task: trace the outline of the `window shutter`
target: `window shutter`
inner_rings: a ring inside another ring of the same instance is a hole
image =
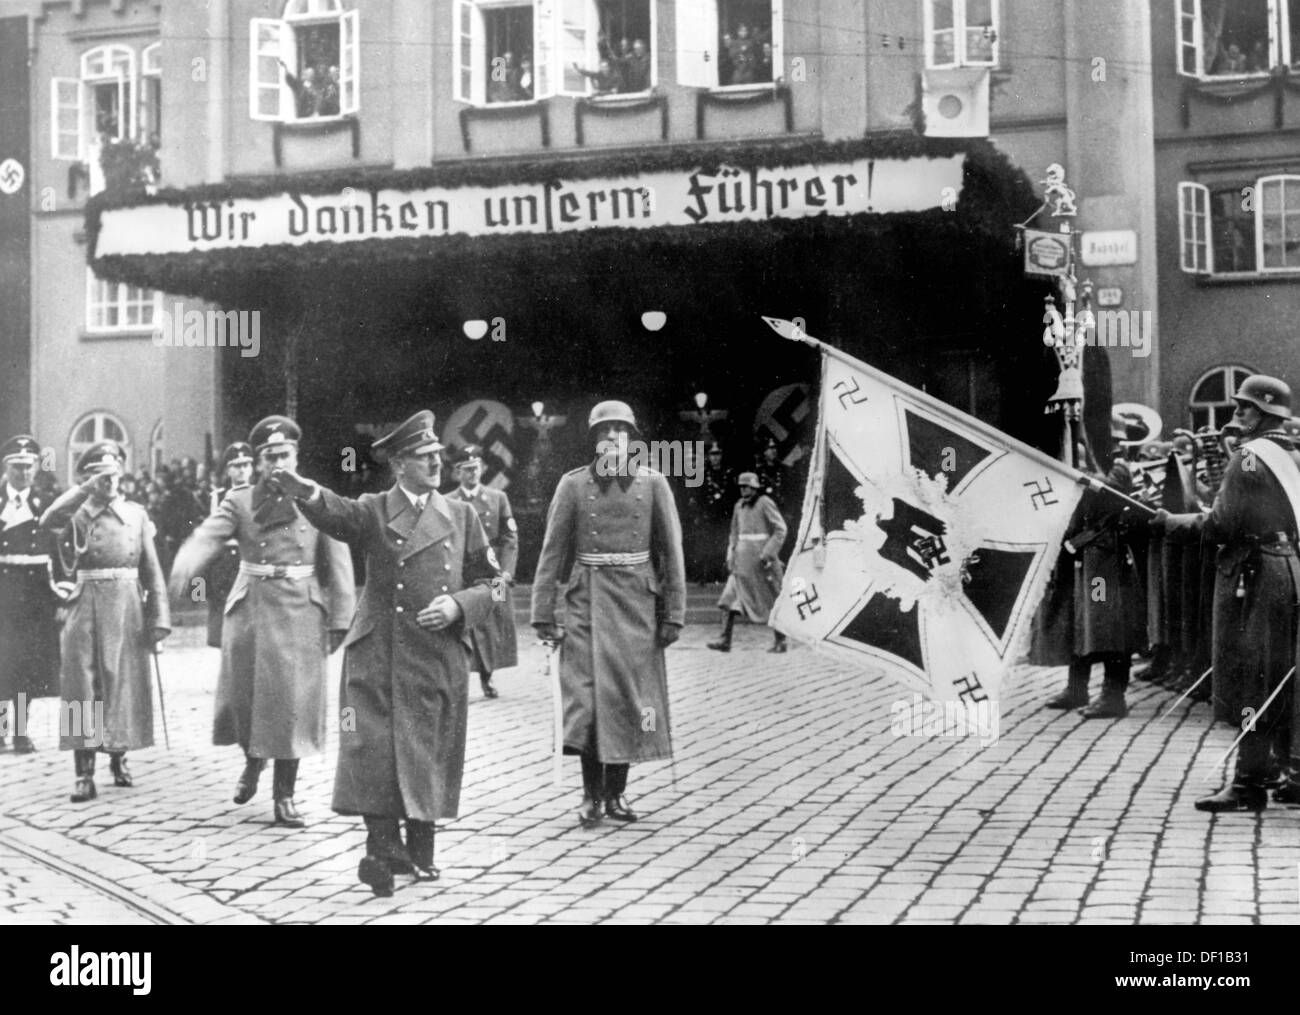
[[[1185,272],[1195,274],[1209,274],[1212,269],[1212,256],[1210,222],[1210,200],[1208,188],[1200,184],[1189,182],[1180,182],[1178,191],[1179,197],[1179,224],[1181,259],[1181,269]]]
[[[719,39],[717,9],[717,0],[677,0],[675,12],[677,79],[682,86],[708,88],[718,86],[718,55]]]
[[[1200,0],[1173,0],[1177,9],[1177,67],[1179,75],[1199,77],[1204,74],[1204,58],[1202,50],[1202,16]]]
[[[772,78],[773,82],[783,80],[785,76],[784,67],[784,0],[771,0],[771,35],[772,51]]]
[[[598,59],[597,40],[598,22],[594,0],[557,0],[560,15],[558,57],[560,74],[557,78],[559,94],[586,96],[591,90],[587,78],[573,70],[572,65],[576,64],[586,70],[595,70]]]
[[[287,25],[277,19],[253,18],[250,23],[250,81],[249,85],[250,117],[255,120],[272,121],[285,119],[284,92],[289,91],[292,104],[292,91],[283,77],[279,64],[282,58],[289,64],[285,50],[285,37],[292,34]]]
[[[340,113],[344,115],[355,114],[359,111],[360,57],[359,30],[359,10],[345,12],[340,18],[340,47],[339,86]]]
[[[555,0],[534,0],[534,94],[537,99],[548,98],[555,94],[558,81],[562,80],[563,68],[558,62],[558,49],[556,45],[557,24],[555,14]]]
[[[54,159],[81,161],[84,157],[82,131],[84,96],[84,89],[80,79],[55,77],[51,82],[51,154]]]

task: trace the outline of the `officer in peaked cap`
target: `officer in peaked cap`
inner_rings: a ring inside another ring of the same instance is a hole
[[[154,526],[143,507],[125,499],[119,489],[126,454],[116,442],[104,441],[87,448],[77,465],[84,481],[55,500],[40,518],[39,528],[72,544],[75,585],[70,594],[61,639],[61,695],[70,721],[60,732],[60,748],[74,751],[77,780],[71,801],[83,802],[97,796],[94,780],[97,747],[108,752],[115,786],[130,787],[134,782],[125,762],[125,752],[153,745],[153,715],[149,657],[152,644],[166,637],[171,626],[163,573],[156,554]]]
[[[366,853],[358,865],[358,878],[380,896],[392,895],[395,874],[414,875],[417,880],[436,880],[440,874],[434,863],[434,821],[458,816],[466,746],[469,663],[475,630],[486,621],[493,607],[492,582],[500,568],[473,504],[438,493],[441,463],[433,413],[422,410],[372,447],[389,462],[395,481],[389,491],[346,499],[283,468],[271,480],[298,501],[304,514],[326,532],[364,552],[367,578],[355,620],[346,640],[339,705],[344,715],[333,801],[336,813],[363,816],[368,831]]]
[[[734,471],[724,464],[723,447],[714,441],[707,450],[702,481],[694,491],[690,501],[691,551],[687,564],[693,578],[702,582],[722,581],[726,576],[725,553],[728,531],[735,501],[734,493],[735,479]]]
[[[1212,614],[1212,666],[1216,707],[1221,698],[1235,718],[1248,712],[1254,720],[1240,740],[1232,783],[1219,792],[1196,801],[1195,808],[1206,811],[1258,811],[1267,807],[1267,787],[1276,769],[1291,765],[1290,778],[1274,792],[1275,801],[1300,804],[1300,772],[1291,761],[1293,680],[1287,679],[1295,663],[1296,603],[1300,593],[1300,562],[1296,550],[1296,517],[1287,489],[1300,481],[1300,455],[1282,425],[1291,415],[1291,391],[1283,381],[1257,374],[1245,379],[1233,397],[1237,404],[1233,420],[1241,429],[1241,444],[1233,451],[1209,514],[1158,512],[1151,525],[1167,530],[1171,539],[1204,537],[1218,544]]]
[[[238,540],[233,538],[226,541],[224,552],[209,565],[207,572],[207,586],[206,590],[208,611],[207,642],[210,647],[220,648],[226,600],[237,576],[240,557]],[[224,498],[232,491],[250,486],[255,466],[254,450],[248,442],[237,441],[227,447],[221,458],[221,470],[224,484],[212,490],[209,514],[215,514]]]
[[[607,817],[623,823],[638,820],[624,797],[629,764],[671,758],[665,649],[677,640],[685,620],[685,578],[681,529],[671,488],[664,475],[636,464],[627,454],[629,436],[639,432],[631,408],[622,401],[605,401],[592,408],[588,426],[596,458],[562,477],[552,499],[532,593],[532,623],[544,641],[560,642],[564,753],[581,755],[584,793],[579,815],[580,826],[590,828]],[[566,582],[564,626],[557,625],[556,590],[560,581]]]
[[[508,498],[504,491],[484,486],[481,481],[484,466],[481,447],[468,444],[453,457],[455,477],[460,484],[447,496],[471,504],[479,518],[497,558],[501,573],[494,589],[493,609],[487,620],[470,631],[474,656],[472,667],[478,674],[485,698],[497,698],[498,693],[491,683],[492,672],[517,665],[517,641],[510,590],[519,554],[517,528]]]
[[[14,704],[8,715],[15,753],[29,753],[36,749],[27,731],[26,707],[32,699],[59,694],[59,661],[56,577],[61,577],[55,543],[48,533],[40,532],[37,522],[52,499],[32,485],[40,460],[40,448],[33,437],[21,434],[0,445],[0,459],[3,463],[4,484],[0,491],[0,709],[11,699]],[[0,750],[5,741],[4,727],[0,727]]]
[[[275,823],[298,828],[305,824],[293,801],[299,760],[323,750],[327,718],[326,705],[327,654],[338,647],[354,613],[355,593],[351,557],[346,548],[317,529],[267,477],[274,468],[296,468],[300,427],[286,416],[269,416],[254,427],[248,442],[260,459],[261,477],[257,484],[230,490],[212,515],[199,525],[178,552],[172,571],[171,592],[178,598],[190,596],[194,577],[225,552],[228,541],[237,541],[240,564],[227,599],[221,640],[222,660],[216,697],[213,742],[218,746],[239,744],[245,755],[245,767],[235,787],[234,802],[242,805],[253,797],[267,760],[273,760],[273,811]],[[242,457],[245,450],[237,448],[232,458]]]
[[[778,508],[784,508],[783,497],[783,489],[786,484],[787,469],[780,461],[780,449],[776,440],[769,436],[763,445],[761,453],[756,459],[753,471],[759,479],[761,492],[775,503]]]

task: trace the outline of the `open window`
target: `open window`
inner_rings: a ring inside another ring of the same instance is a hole
[[[541,5],[535,0],[455,0],[455,98],[459,101],[480,105],[530,101],[547,94],[539,88],[537,67],[538,49],[535,27],[539,21],[538,10]]]
[[[926,66],[933,69],[973,66],[998,66],[1000,54],[1000,0],[923,0],[926,59]]]
[[[103,143],[135,137],[136,128],[136,59],[134,50],[124,45],[106,45],[90,49],[81,56],[79,78],[56,77],[51,80],[51,134],[52,156],[58,160],[91,161]]]
[[[1179,184],[1180,266],[1185,273],[1226,276],[1277,273],[1300,274],[1300,174],[1280,174],[1249,180],[1233,180],[1210,186],[1190,181]]]
[[[1300,4],[1295,0],[1175,0],[1177,7],[1177,37],[1178,73],[1203,80],[1232,79],[1267,76],[1274,67],[1300,60],[1292,35],[1300,15]]]
[[[626,94],[644,94],[657,85],[657,28],[655,6],[650,0],[551,0],[546,20],[555,20],[555,48],[550,56],[551,80],[559,94],[580,96]],[[539,30],[547,26],[539,16]]]
[[[250,21],[250,115],[253,119],[284,122],[352,115],[359,111],[360,60],[359,11],[344,9],[340,0],[288,0],[281,19],[255,18]]]
[[[679,0],[676,6],[676,27],[678,80],[682,85],[711,88],[742,88],[774,83],[782,78],[783,0]]]

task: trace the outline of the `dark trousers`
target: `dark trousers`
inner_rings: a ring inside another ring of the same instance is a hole
[[[400,868],[404,864],[413,864],[426,869],[433,866],[435,831],[435,823],[405,818],[406,837],[403,843],[399,821],[403,819],[366,815],[364,819],[367,830],[367,855],[386,860]]]
[[[1068,674],[1070,683],[1086,690],[1090,680],[1093,664],[1100,661],[1103,665],[1104,675],[1103,693],[1122,694],[1127,689],[1130,672],[1130,655],[1126,653],[1097,653],[1092,655],[1072,658]]]
[[[587,752],[581,756],[584,788],[584,794],[593,799],[611,800],[622,796],[625,792],[630,765],[626,764],[605,764],[598,760],[593,753]]]

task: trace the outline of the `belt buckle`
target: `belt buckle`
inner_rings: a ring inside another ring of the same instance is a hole
[[[273,572],[271,577],[277,579],[285,579],[288,575],[288,566],[284,564],[278,564],[273,566]]]
[[[627,566],[630,562],[629,555],[625,553],[614,553],[610,555],[611,559],[611,563],[615,566]]]

